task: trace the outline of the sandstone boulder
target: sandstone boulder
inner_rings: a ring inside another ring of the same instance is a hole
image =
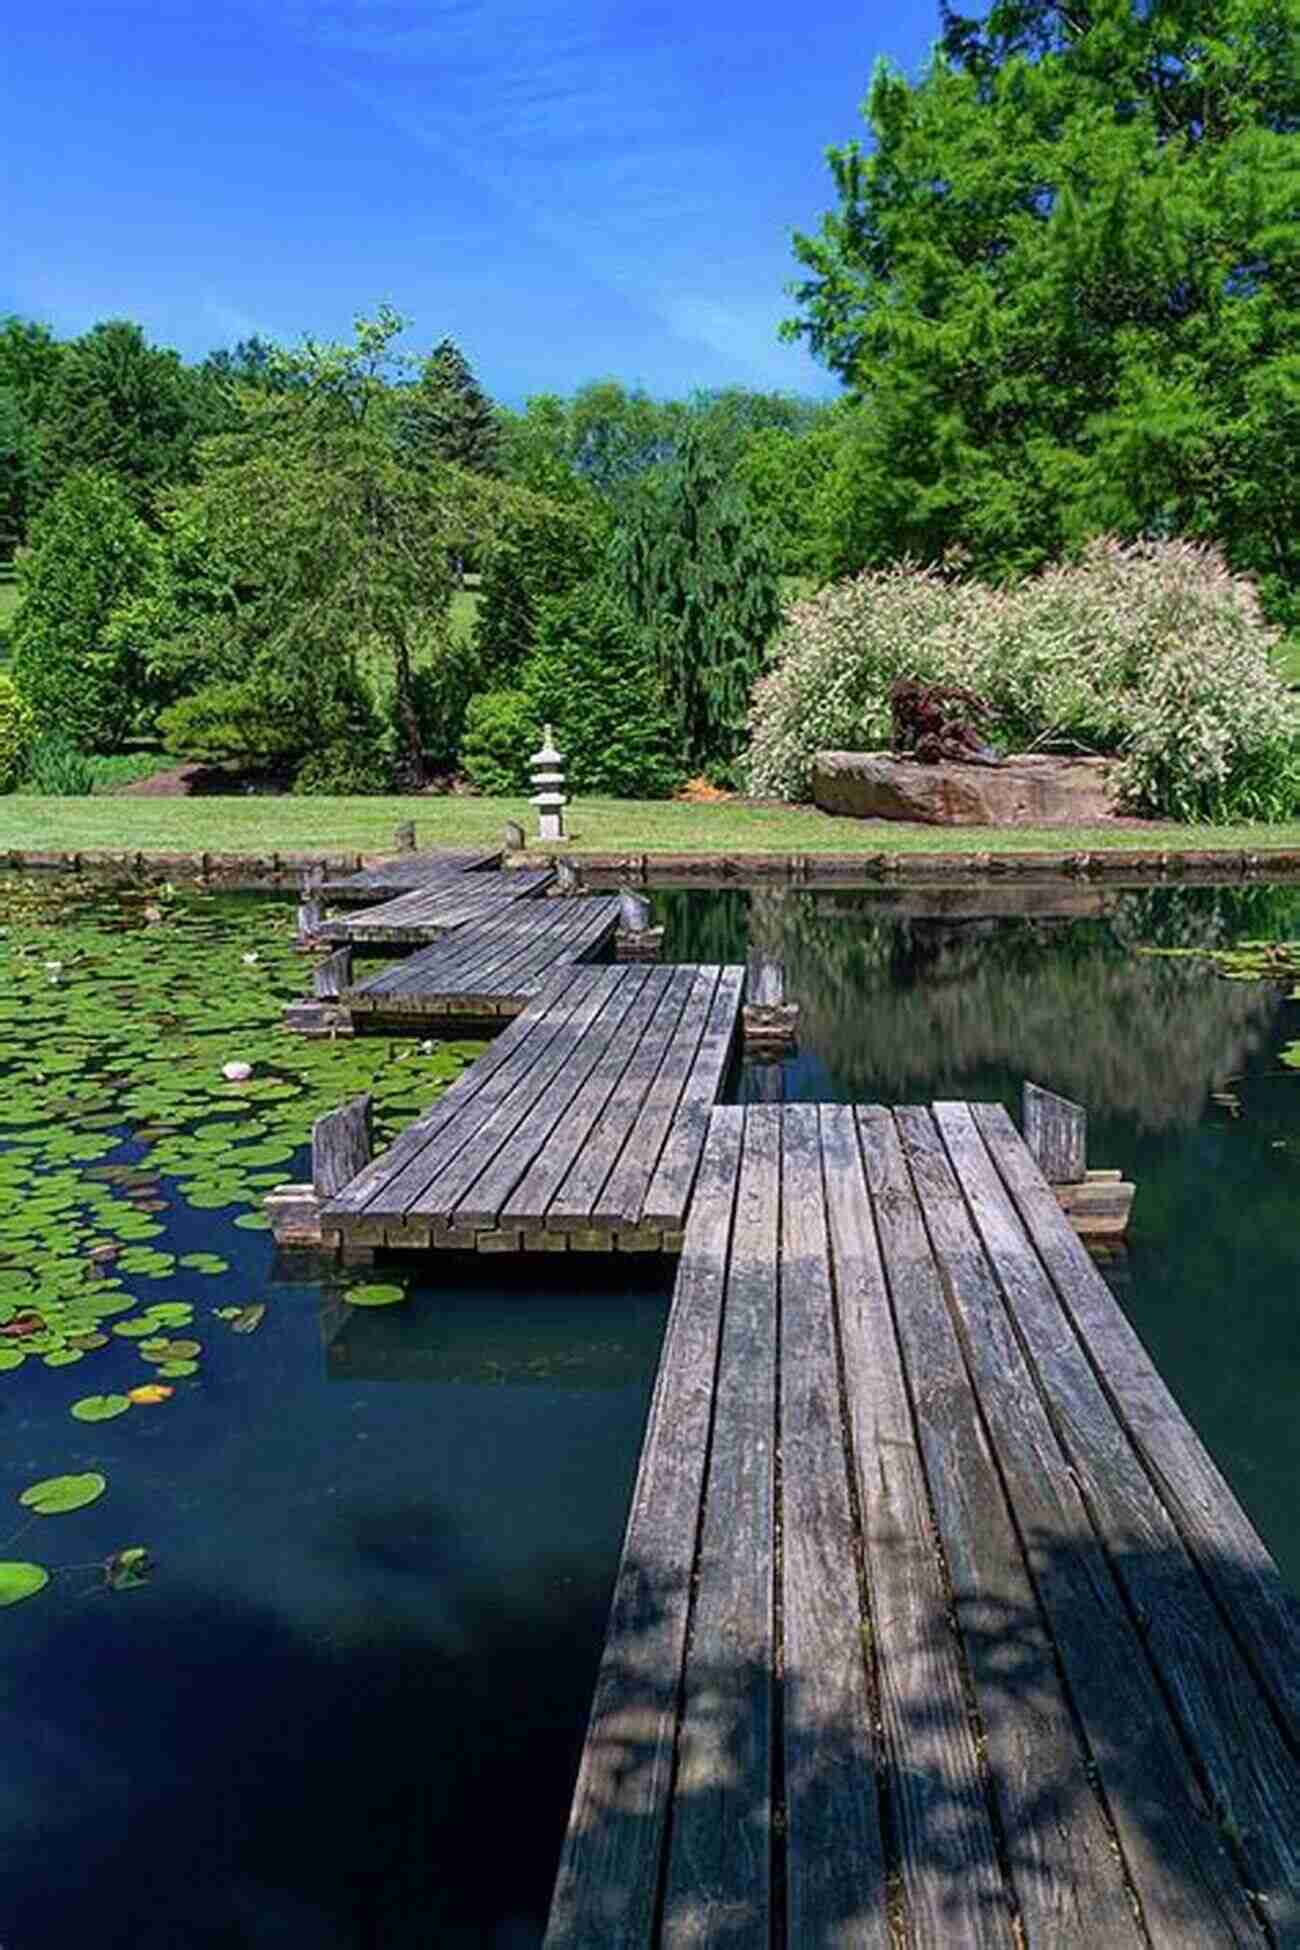
[[[945,825],[1026,826],[1096,824],[1116,815],[1118,808],[1112,760],[1041,755],[1012,755],[995,767],[951,761],[928,763],[887,753],[829,752],[818,753],[813,760],[812,797],[819,808],[834,814]]]

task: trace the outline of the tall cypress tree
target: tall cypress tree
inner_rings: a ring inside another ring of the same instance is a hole
[[[612,569],[658,671],[667,702],[676,717],[683,758],[696,767],[728,763],[741,748],[750,690],[760,669],[766,644],[781,620],[782,608],[775,559],[763,531],[755,523],[742,490],[724,475],[709,443],[694,428],[685,435],[677,461],[639,484],[612,546]]]
[[[423,458],[440,460],[480,474],[495,475],[500,472],[500,431],[494,407],[480,386],[467,360],[453,341],[444,338],[424,362],[419,380],[403,403],[399,418],[398,442],[406,457],[417,464]]]

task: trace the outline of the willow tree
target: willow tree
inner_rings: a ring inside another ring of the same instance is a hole
[[[728,765],[741,748],[750,692],[783,611],[774,556],[763,530],[756,524],[742,489],[725,475],[709,444],[693,429],[683,438],[677,461],[646,476],[629,499],[611,547],[611,570],[660,678],[663,693],[676,722],[682,758],[699,769]]]

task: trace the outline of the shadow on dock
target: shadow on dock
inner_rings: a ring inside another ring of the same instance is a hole
[[[918,1682],[884,1696],[870,1626],[863,1634],[863,1668],[875,1731],[825,1709],[827,1675],[763,1661],[743,1660],[693,1668],[689,1701],[647,1674],[680,1592],[645,1563],[628,1564],[622,1654],[602,1678],[619,1707],[603,1718],[598,1745],[588,1745],[587,1826],[575,1841],[588,1870],[603,1865],[597,1928],[569,1927],[562,1880],[546,1945],[779,1944],[822,1950],[906,1940],[959,1946],[1047,1941],[1025,1927],[1025,1907],[1055,1914],[1054,1943],[1084,1946],[1300,1943],[1300,1842],[1283,1801],[1272,1831],[1246,1829],[1235,1811],[1213,1803],[1195,1746],[1185,1748],[1187,1811],[1152,1793],[1151,1753],[1133,1722],[1129,1690],[1100,1671],[1088,1707],[1091,1738],[1082,1766],[1073,1742],[1025,1801],[1022,1782],[1002,1776],[996,1754],[1001,1722],[1054,1728],[1061,1682],[1054,1643],[1038,1607],[952,1590],[952,1607],[923,1617],[910,1648]],[[1120,1585],[1163,1593],[1177,1607],[1187,1568],[1181,1553],[1123,1551],[1116,1562],[1092,1536],[1024,1542],[1035,1577],[1056,1590],[1087,1590],[1081,1613],[1123,1604]],[[955,1629],[961,1638],[980,1762],[978,1779],[962,1784],[951,1765],[955,1729],[946,1700],[921,1682],[930,1660]],[[744,1875],[726,1869],[727,1885],[749,1884],[751,1901],[712,1905],[707,1893],[715,1868],[699,1841],[722,1838],[748,1856]],[[848,1875],[833,1816],[849,1790],[862,1801],[863,1828],[879,1841],[874,1861],[855,1847]],[[791,1837],[817,1838],[810,1888],[801,1893],[797,1928],[788,1916]],[[1216,1588],[1255,1591],[1258,1570],[1221,1553],[1205,1567]],[[666,1759],[654,1733],[664,1720],[695,1729],[673,1752],[668,1796],[660,1777]],[[1074,1882],[1061,1878],[1062,1838],[1095,1835],[1096,1859],[1076,1850]],[[1115,1833],[1119,1826],[1142,1861],[1147,1906],[1139,1903]],[[658,1872],[650,1879],[618,1869],[651,1857]],[[1009,1830],[1001,1811],[1018,1803],[1020,1820]],[[1300,1604],[1280,1588],[1279,1603],[1291,1605],[1300,1631]],[[1186,1826],[1192,1810],[1198,1834],[1190,1854]]]

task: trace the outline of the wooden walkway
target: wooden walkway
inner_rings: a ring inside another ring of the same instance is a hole
[[[553,867],[491,873],[461,870],[441,874],[396,897],[362,908],[358,913],[323,923],[318,931],[323,938],[339,942],[364,943],[417,943],[435,940],[459,927],[488,924],[518,901],[540,894],[556,878]]]
[[[491,869],[498,866],[503,856],[502,847],[487,849],[453,849],[410,851],[354,874],[322,883],[318,891],[322,897],[341,902],[367,902],[390,898],[468,872]]]
[[[563,970],[590,960],[608,944],[619,928],[621,902],[618,895],[513,902],[484,925],[468,924],[341,992],[340,1003],[354,1016],[413,1017],[466,1015],[481,1018],[515,1015]]]
[[[431,1108],[324,1206],[321,1217],[324,1244],[492,1250],[677,1251],[712,1108],[720,1095],[736,1036],[744,979],[742,967],[629,965],[565,968]]]
[[[954,1103],[911,1109],[757,1106],[713,1111],[688,1227],[548,1932],[547,1950],[713,1945],[798,1949],[1065,1945],[1089,1949],[1300,1944],[1300,1608],[1133,1332],[1003,1109]]]

